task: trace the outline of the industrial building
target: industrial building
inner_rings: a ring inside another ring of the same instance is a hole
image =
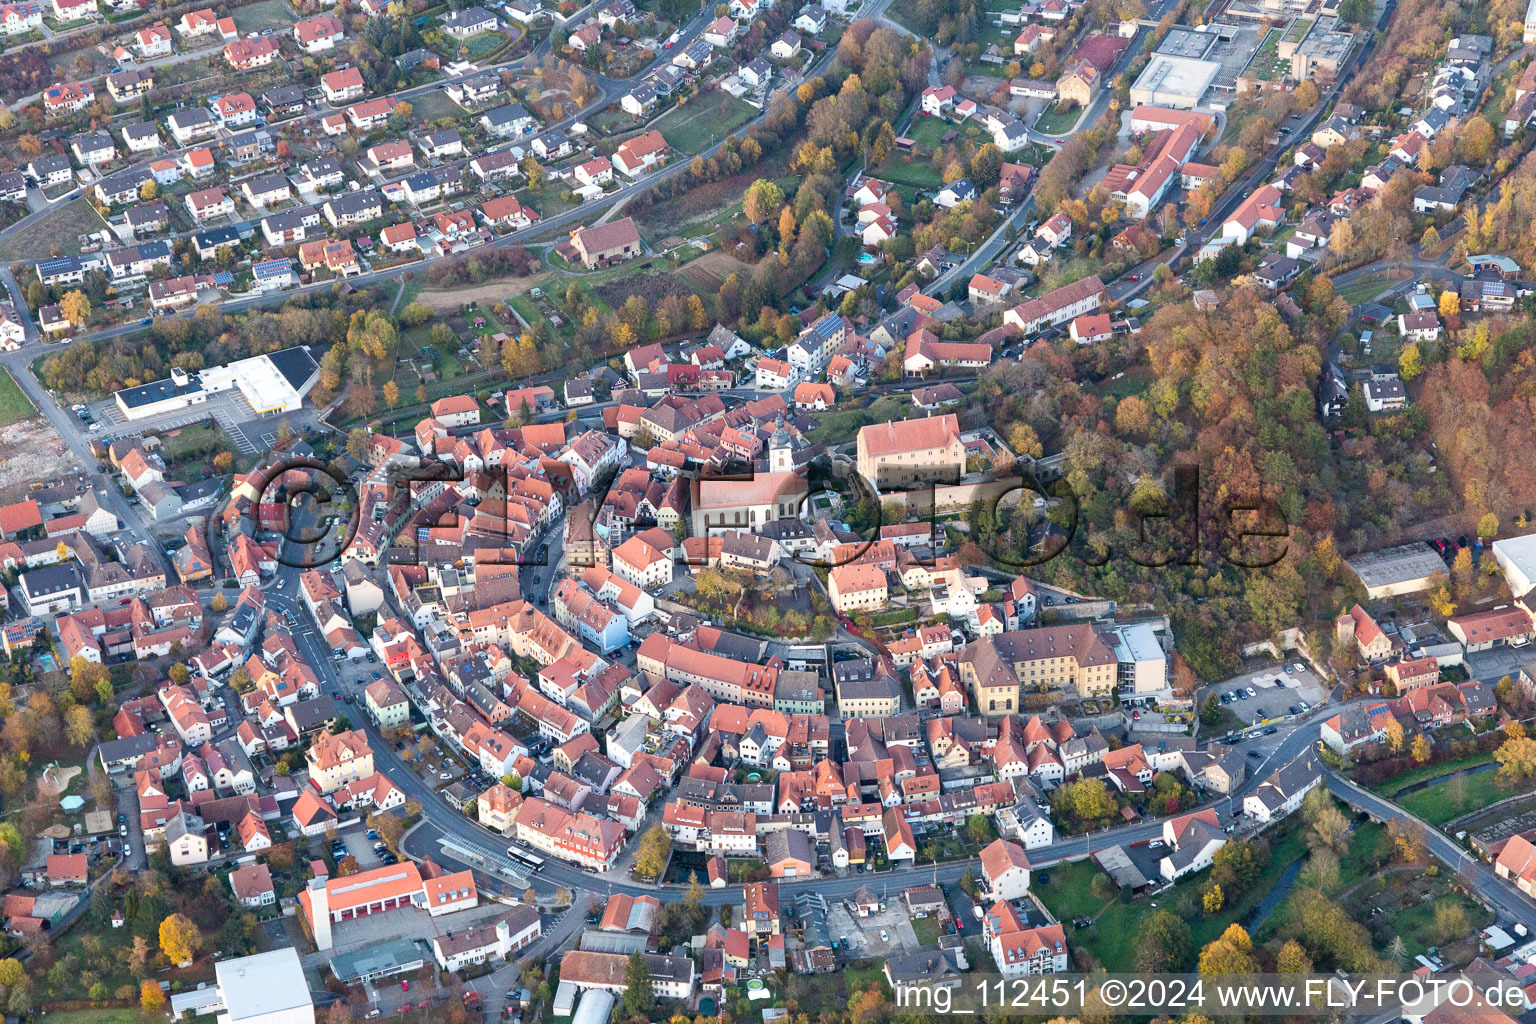
[[[1141,697],[1162,693],[1167,687],[1167,656],[1152,625],[1148,623],[1135,623],[1116,628],[1110,637],[1118,665],[1118,690],[1122,697]]]
[[[1212,61],[1155,53],[1130,90],[1131,103],[1138,105],[1153,105],[1183,109],[1191,109],[1199,105],[1218,74],[1220,65]]]
[[[296,950],[290,946],[254,955],[218,962],[215,966],[217,988],[198,990],[202,993],[217,991],[217,1002],[198,1008],[200,1013],[217,1012],[217,1024],[314,1024],[315,1017],[312,997]]]
[[[1348,564],[1366,588],[1370,601],[1429,589],[1433,578],[1447,573],[1445,564],[1433,549],[1423,543],[1413,543],[1366,553],[1349,560]]]
[[[318,380],[319,366],[308,346],[297,346],[192,373],[173,368],[170,378],[120,390],[114,396],[121,413],[129,420],[142,420],[180,411],[191,406],[205,403],[212,394],[238,389],[257,415],[266,416],[295,411],[301,407],[305,396]]]
[[[1529,607],[1527,597],[1536,585],[1536,534],[1527,534],[1520,536],[1492,541],[1493,555],[1516,601],[1524,607]]]

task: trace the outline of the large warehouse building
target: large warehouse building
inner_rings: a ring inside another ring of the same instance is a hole
[[[296,951],[290,946],[259,954],[220,962],[215,965],[217,987],[222,1005],[218,1009],[217,1024],[315,1024],[314,1008],[308,985]]]
[[[1428,544],[1418,542],[1366,553],[1348,560],[1348,564],[1366,588],[1370,601],[1428,590],[1435,579],[1446,574],[1446,564]]]
[[[128,420],[142,420],[172,413],[207,401],[210,395],[237,388],[257,415],[265,416],[294,411],[301,407],[305,396],[318,380],[319,366],[308,346],[298,346],[257,356],[191,374],[174,369],[170,378],[115,392],[118,408]]]
[[[1191,109],[1198,106],[1220,71],[1221,65],[1213,61],[1155,53],[1130,90],[1131,103],[1138,105],[1153,105],[1183,109]]]

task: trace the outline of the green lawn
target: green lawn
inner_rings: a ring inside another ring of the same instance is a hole
[[[1090,859],[1081,862],[1058,864],[1046,870],[1050,881],[1044,885],[1039,884],[1037,872],[1032,881],[1034,892],[1059,920],[1068,921],[1072,918],[1096,913],[1107,901],[1091,894],[1092,878],[1101,872]]]
[[[287,4],[279,0],[258,0],[260,1],[236,8],[231,14],[242,35],[247,35],[266,30],[287,28],[296,20]]]
[[[466,116],[464,111],[443,92],[434,90],[420,95],[410,100],[412,111],[411,120],[413,124],[422,124],[446,117],[462,118]]]
[[[1385,273],[1374,273],[1361,278],[1337,289],[1335,293],[1353,306],[1372,300],[1394,284],[1394,280]]]
[[[36,415],[35,407],[22,391],[11,372],[7,370],[0,378],[0,427],[7,426],[31,418]]]
[[[703,151],[748,121],[756,112],[754,108],[742,101],[726,94],[710,96],[683,107],[675,107],[662,115],[650,127],[662,133],[669,145],[680,153],[692,155]]]
[[[1506,798],[1520,794],[1520,787],[1499,784],[1496,771],[1490,771],[1427,788],[1407,796],[1398,801],[1405,810],[1422,818],[1430,824],[1438,826],[1461,815]]]
[[[910,186],[916,189],[932,191],[940,188],[943,184],[940,171],[922,157],[914,155],[910,157],[892,156],[879,169],[876,176],[893,184]]]
[[[909,135],[917,144],[918,148],[925,152],[930,152],[942,144],[943,137],[950,131],[955,131],[960,140],[969,140],[980,144],[991,141],[991,137],[976,124],[969,120],[957,126],[942,118],[934,117],[920,117],[911,129]]]
[[[507,36],[500,32],[482,32],[462,42],[461,47],[468,51],[467,59],[474,61],[479,60],[487,54],[500,47],[507,41]]]
[[[911,922],[916,938],[921,946],[933,946],[937,945],[940,933],[940,928],[937,918],[931,916],[923,918],[914,918]]]
[[[140,1011],[128,1008],[109,1008],[105,1009],[54,1012],[49,1014],[50,1021],[56,1024],[143,1024],[144,1016]]]
[[[1074,103],[1064,110],[1059,101],[1053,103],[1042,112],[1034,126],[1035,130],[1045,134],[1054,134],[1068,131],[1077,123],[1083,112],[1081,106]]]

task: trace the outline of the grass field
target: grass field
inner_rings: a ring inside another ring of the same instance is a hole
[[[1070,130],[1078,121],[1083,113],[1082,107],[1074,103],[1064,109],[1059,101],[1053,103],[1042,111],[1033,127],[1037,131],[1046,134],[1054,134]]]
[[[242,35],[273,29],[281,29],[292,25],[295,20],[288,6],[280,0],[259,0],[259,2],[236,8],[231,15]]]
[[[1487,763],[1491,763],[1494,759],[1491,753],[1479,753],[1468,757],[1429,764],[1410,769],[1382,783],[1369,787],[1372,791],[1390,798],[1405,788],[1416,783]]]
[[[991,137],[970,120],[957,126],[940,117],[923,117],[918,119],[911,129],[909,135],[923,152],[929,152],[941,145],[943,137],[950,131],[956,132],[958,140],[970,140],[979,145],[991,141]]]
[[[1396,282],[1385,273],[1374,273],[1366,276],[1337,289],[1335,293],[1353,306],[1372,300],[1392,286]]]
[[[893,156],[880,167],[876,176],[891,183],[930,191],[939,189],[943,183],[940,171],[924,159],[916,156],[909,158]]]
[[[36,416],[36,409],[23,392],[12,374],[7,370],[0,378],[0,427],[7,426]]]
[[[103,229],[106,225],[87,200],[80,198],[55,208],[5,238],[0,244],[0,259],[8,261],[22,259],[42,259],[51,256],[56,246],[60,254],[79,252],[78,235]]]
[[[472,61],[479,60],[487,54],[500,47],[507,41],[507,35],[501,32],[482,32],[462,42],[461,48],[467,50],[467,59]]]
[[[671,147],[683,154],[692,155],[703,151],[748,121],[757,112],[749,104],[722,93],[718,99],[711,97],[684,107],[673,108],[657,119],[650,127],[661,132]]]
[[[931,916],[924,918],[913,918],[911,922],[914,933],[920,945],[925,946],[932,946],[937,945],[940,932],[940,927],[937,919]]]
[[[1437,826],[1459,816],[1508,797],[1519,795],[1519,789],[1512,785],[1503,785],[1497,782],[1497,771],[1489,771],[1440,784],[1411,794],[1401,799],[1400,804],[1405,810],[1422,818],[1429,823]]]
[[[129,1008],[107,1008],[103,1009],[55,1012],[49,1014],[50,1020],[56,1024],[143,1024],[144,1018],[142,1012]]]
[[[439,90],[432,90],[417,96],[410,100],[412,111],[412,124],[422,124],[444,117],[455,117],[463,115],[464,111],[443,92]]]

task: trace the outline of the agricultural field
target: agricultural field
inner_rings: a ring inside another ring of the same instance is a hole
[[[751,266],[717,250],[702,255],[679,268],[678,274],[689,281],[697,291],[707,294],[716,293],[729,275],[734,273],[744,278],[751,273]]]
[[[600,301],[613,310],[621,307],[629,296],[636,295],[641,296],[653,307],[664,298],[671,296],[687,297],[695,292],[686,279],[669,273],[647,272],[638,274],[626,274],[593,285],[592,291]]]

